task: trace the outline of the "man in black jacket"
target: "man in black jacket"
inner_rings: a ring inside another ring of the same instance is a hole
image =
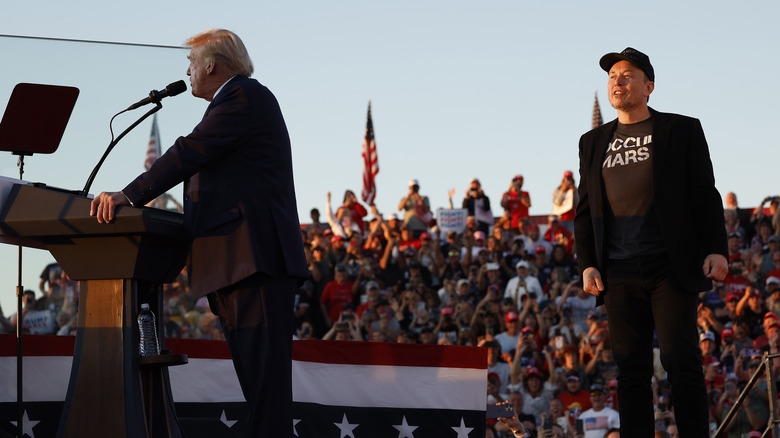
[[[628,47],[622,53],[610,53],[601,58],[600,66],[609,73],[608,91],[610,103],[618,112],[618,119],[584,134],[580,140],[580,198],[575,217],[576,246],[585,291],[595,295],[606,305],[612,349],[619,368],[619,400],[621,420],[621,436],[636,438],[652,437],[654,425],[651,386],[653,371],[653,331],[657,332],[662,362],[671,382],[676,420],[682,437],[708,437],[707,398],[697,340],[697,293],[711,288],[711,279],[722,280],[727,272],[727,248],[721,198],[714,186],[714,178],[707,145],[700,122],[690,117],[657,112],[648,107],[648,99],[654,88],[654,71],[648,56]]]

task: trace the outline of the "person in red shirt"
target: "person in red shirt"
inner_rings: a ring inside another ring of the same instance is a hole
[[[346,190],[344,195],[343,204],[338,208],[336,216],[341,218],[340,214],[343,209],[349,210],[351,215],[352,222],[358,225],[362,233],[365,233],[366,229],[366,225],[363,219],[368,213],[365,207],[360,204],[355,194],[350,190]]]
[[[729,271],[724,281],[724,282],[728,287],[730,291],[735,293],[740,296],[744,295],[745,291],[750,284],[750,280],[749,280],[743,259],[739,258],[733,260],[730,262]]]
[[[531,204],[529,193],[521,190],[524,180],[523,176],[518,174],[514,176],[511,183],[508,191],[503,194],[501,202],[501,206],[510,213],[511,221],[511,227],[516,230],[519,227],[521,219],[529,217],[529,208]]]
[[[421,241],[417,238],[415,238],[412,228],[408,225],[404,225],[401,230],[401,238],[398,244],[398,248],[399,252],[404,252],[409,246],[417,250],[421,247]]]
[[[544,239],[554,245],[558,244],[563,245],[566,250],[567,254],[572,254],[573,243],[574,241],[572,232],[563,227],[557,215],[550,215],[548,218],[548,228],[544,235]]]
[[[327,326],[330,327],[334,321],[339,321],[339,316],[344,305],[353,301],[353,284],[348,278],[347,267],[343,264],[339,263],[335,269],[335,279],[326,284],[321,296],[320,302]]]
[[[568,413],[569,421],[572,427],[575,426],[576,421],[581,413],[591,408],[592,406],[590,398],[590,393],[581,387],[581,381],[579,375],[576,371],[570,371],[567,377],[566,384],[566,390],[557,395],[563,404],[564,408]]]

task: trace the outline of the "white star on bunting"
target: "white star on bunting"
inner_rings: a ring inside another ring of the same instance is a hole
[[[412,426],[408,425],[407,421],[404,414],[401,425],[393,425],[399,432],[398,438],[414,438],[413,431],[419,427],[417,426]]]
[[[31,421],[28,416],[26,409],[23,413],[22,423],[23,421],[23,434],[27,435],[33,438],[35,438],[34,434],[33,429],[40,421]],[[10,422],[15,425],[13,426],[17,427],[17,421],[12,421]]]
[[[343,418],[341,423],[334,423],[340,430],[340,438],[345,438],[348,436],[352,438],[356,438],[354,437],[353,430],[360,425],[358,424],[350,424],[347,419],[346,415],[344,413]]]
[[[453,430],[457,432],[457,438],[468,438],[469,433],[475,428],[469,428],[465,426],[464,420],[465,419],[461,418],[460,426],[458,427],[452,427]]]
[[[224,424],[229,428],[233,428],[232,427],[236,422],[237,424],[237,420],[229,420],[227,419],[225,410],[223,410],[220,419],[220,421]]]

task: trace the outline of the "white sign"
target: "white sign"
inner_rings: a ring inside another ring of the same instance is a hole
[[[468,209],[437,209],[437,225],[440,231],[446,235],[446,233],[453,232],[461,233],[466,227],[466,219],[468,215]]]

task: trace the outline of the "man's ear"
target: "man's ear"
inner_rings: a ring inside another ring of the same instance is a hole
[[[654,90],[654,82],[650,81],[647,81],[645,85],[645,93],[646,97],[649,97],[650,95]]]

